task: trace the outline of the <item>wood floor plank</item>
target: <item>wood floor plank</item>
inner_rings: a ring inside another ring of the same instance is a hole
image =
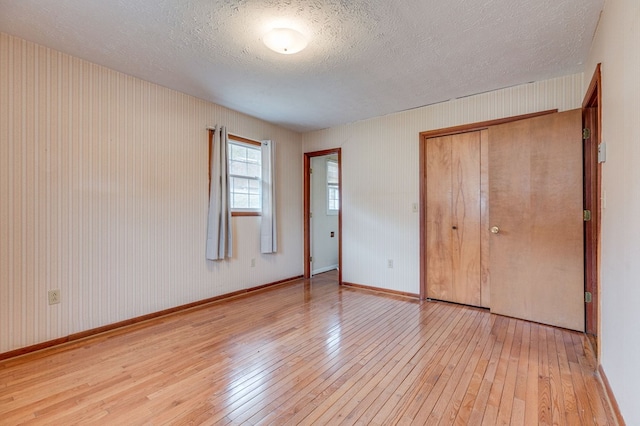
[[[617,424],[605,395],[605,392],[598,378],[592,351],[590,345],[583,336],[572,335],[577,351],[578,362],[581,367],[580,369],[586,388],[591,390],[587,392],[587,396],[590,403],[589,418],[593,418],[593,424],[602,425]]]
[[[553,424],[564,424],[563,420],[565,411],[565,406],[561,386],[561,380],[558,361],[558,351],[555,340],[553,327],[546,327],[548,349],[549,373],[549,380],[551,395],[551,416]]]
[[[522,343],[522,332],[523,322],[516,322],[515,327],[514,336],[512,345],[508,360],[506,360],[506,372],[504,378],[504,383],[500,400],[496,424],[503,425],[509,425],[511,421],[516,384],[518,367],[519,363]]]
[[[539,357],[538,355],[539,365],[538,394],[538,423],[541,424],[549,425],[553,424],[552,413],[552,405],[553,399],[551,393],[550,372],[548,354],[546,327],[541,325],[538,329]]]
[[[374,423],[372,419],[387,405],[391,406],[397,402],[397,396],[403,395],[402,385],[407,382],[414,383],[412,375],[418,372],[416,367],[420,359],[425,356],[433,346],[425,343],[435,341],[444,328],[443,326],[450,316],[439,315],[430,317],[424,316],[421,322],[422,326],[419,334],[415,337],[414,346],[407,350],[392,371],[387,374],[382,381],[357,404],[350,404],[355,406],[345,419],[344,424],[350,424],[354,419],[356,424],[370,424]],[[442,305],[433,310],[440,313],[446,310]],[[423,328],[427,321],[430,327]]]
[[[485,341],[485,345],[482,353],[477,363],[464,397],[453,424],[462,426],[470,424],[470,418],[484,378],[495,344],[495,340],[490,332],[486,334]],[[487,331],[493,329],[493,324],[487,326]],[[489,320],[493,323],[495,320],[495,316],[491,316]]]
[[[517,321],[513,319],[509,319],[509,324],[507,330],[506,338],[499,357],[494,378],[482,421],[482,425],[495,425],[497,422],[498,412],[504,389],[509,361],[513,343],[516,325]]]
[[[419,393],[420,397],[410,404],[404,412],[400,421],[409,422],[415,422],[419,424],[424,424],[431,413],[450,377],[453,369],[457,363],[462,353],[459,349],[472,335],[477,326],[478,318],[477,319],[478,312],[471,312],[469,316],[462,321],[452,334],[445,351],[439,358],[437,363],[425,381]]]
[[[358,424],[369,424],[378,425],[390,423],[388,419],[403,412],[403,405],[414,398],[412,389],[426,377],[427,371],[421,366],[428,366],[447,336],[447,330],[455,324],[460,318],[460,313],[456,314],[455,310],[448,309],[447,304],[435,304],[436,308],[447,311],[442,317],[442,321],[434,322],[429,321],[426,330],[419,339],[421,346],[405,367],[406,374],[401,378],[400,382],[396,388],[386,389],[380,403],[373,406],[358,420]],[[420,322],[426,325],[424,320]]]
[[[569,425],[578,424],[582,421],[578,413],[576,395],[571,375],[571,370],[568,362],[568,358],[564,342],[561,331],[558,329],[553,330],[555,338],[555,344],[557,352],[560,378],[560,390],[564,404],[565,413],[564,411],[566,423]]]
[[[404,297],[338,286],[335,271],[250,294],[220,301],[20,357],[0,361],[0,424],[177,424],[219,425],[230,424],[321,424],[366,425],[413,424],[472,425],[487,424],[616,424],[604,389],[599,380],[593,352],[582,334],[494,315],[485,310],[441,302],[419,302]]]
[[[505,317],[498,317],[495,322],[492,329],[492,335],[495,340],[494,347],[477,396],[471,412],[469,424],[481,424],[485,415],[488,401],[496,374],[501,353],[503,350],[504,344],[507,334],[507,328],[509,323],[509,319]]]
[[[513,397],[513,404],[510,424],[515,425],[525,425],[525,419],[526,395],[528,377],[531,334],[531,324],[524,321],[523,325],[520,353],[518,361],[517,374]]]

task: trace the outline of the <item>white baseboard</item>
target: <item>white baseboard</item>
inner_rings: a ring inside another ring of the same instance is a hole
[[[325,267],[312,270],[312,275],[315,275],[333,270],[339,269],[338,268],[338,264],[334,264],[336,265],[332,265]]]

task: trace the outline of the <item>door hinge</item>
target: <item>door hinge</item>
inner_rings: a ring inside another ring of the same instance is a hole
[[[592,293],[590,292],[585,292],[585,303],[591,303],[592,301]]]
[[[309,262],[313,262],[313,257],[310,257],[309,260]]]
[[[582,132],[582,136],[583,140],[586,140],[590,138],[591,136],[591,132],[589,128],[583,128]]]
[[[313,169],[311,167],[309,170],[310,175],[311,174],[313,173]]]
[[[313,218],[313,214],[311,211],[309,214],[310,219],[311,218]]]
[[[591,211],[589,210],[583,210],[583,220],[586,222],[591,220]]]

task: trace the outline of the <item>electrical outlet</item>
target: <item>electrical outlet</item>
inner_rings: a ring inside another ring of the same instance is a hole
[[[255,258],[252,258],[251,261],[251,267],[255,267],[256,262]]]
[[[387,262],[388,268],[393,268],[393,261],[392,259],[388,259],[388,264]]]
[[[58,304],[60,303],[61,296],[60,295],[60,290],[58,289],[48,290],[48,299],[49,305]]]

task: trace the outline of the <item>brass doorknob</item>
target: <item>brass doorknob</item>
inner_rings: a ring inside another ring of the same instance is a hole
[[[499,234],[500,230],[498,226],[493,226],[493,228],[492,226],[490,230],[491,232],[491,233],[495,234]]]

